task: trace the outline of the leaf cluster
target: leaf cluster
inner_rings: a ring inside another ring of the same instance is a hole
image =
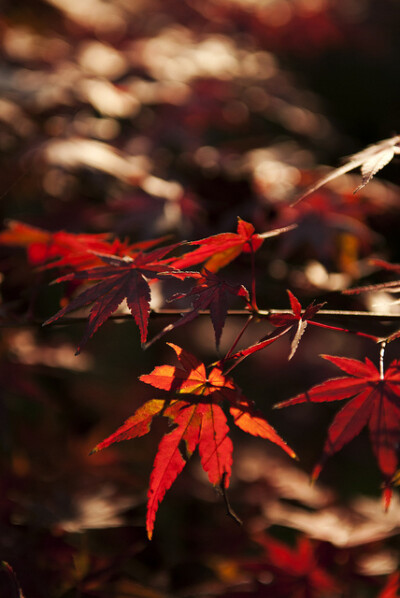
[[[222,233],[188,243],[179,243],[153,248],[164,242],[163,238],[133,244],[105,235],[74,234],[61,231],[53,233],[13,221],[0,235],[0,244],[25,246],[30,263],[43,271],[57,269],[65,272],[53,282],[73,284],[78,293],[43,325],[53,324],[68,314],[91,304],[85,333],[76,351],[77,355],[95,333],[125,302],[139,329],[142,346],[146,348],[161,337],[191,322],[203,312],[209,312],[215,333],[215,343],[218,350],[228,311],[228,296],[238,297],[244,304],[244,313],[248,313],[247,322],[225,355],[212,365],[208,373],[205,364],[178,345],[170,343],[179,360],[179,367],[165,365],[156,367],[151,374],[139,376],[141,381],[167,393],[166,398],[154,398],[144,403],[117,431],[95,446],[94,453],[117,442],[143,436],[150,432],[154,417],[165,417],[173,428],[161,439],[150,480],[147,511],[147,534],[152,537],[156,513],[160,502],[195,450],[199,449],[202,466],[212,484],[221,490],[228,505],[226,493],[231,475],[233,445],[228,435],[227,419],[222,407],[226,404],[235,425],[250,434],[270,440],[294,458],[295,453],[246,397],[228,374],[246,358],[269,346],[288,333],[292,334],[289,361],[295,354],[308,325],[349,333],[349,329],[315,321],[325,304],[312,302],[305,310],[292,292],[288,290],[291,312],[264,314],[257,308],[255,255],[267,238],[290,233],[297,225],[293,224],[259,234],[251,223],[238,218],[237,233]],[[379,337],[355,330],[355,334],[366,338],[381,346],[379,370],[367,359],[365,363],[353,359],[329,355],[322,356],[346,372],[347,377],[328,380],[306,392],[275,406],[282,407],[296,404],[351,399],[337,415],[329,429],[321,461],[314,469],[313,480],[318,476],[327,458],[338,451],[368,425],[373,449],[384,480],[384,501],[388,509],[398,464],[398,445],[400,441],[399,380],[398,363],[395,359],[384,372],[384,351],[387,343],[397,338],[398,332],[386,337]],[[192,280],[192,286],[188,291],[175,293],[169,301],[189,299],[193,306],[174,323],[168,325],[149,342],[148,327],[151,310],[151,285],[166,279],[181,281]],[[362,165],[364,186],[389,160],[387,153],[395,154],[399,142],[396,136],[358,154],[345,166],[310,189],[310,194],[330,180],[351,168]],[[244,253],[251,257],[251,288],[226,282],[217,272]],[[254,344],[238,350],[237,345],[249,325],[262,319],[275,328]],[[380,261],[385,268],[397,271],[397,267]],[[201,265],[201,271],[191,269]]]

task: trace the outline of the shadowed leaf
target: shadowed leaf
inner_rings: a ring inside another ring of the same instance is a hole
[[[42,325],[47,325],[59,319],[70,312],[93,303],[84,335],[77,349],[77,353],[102,324],[114,313],[121,303],[125,299],[139,329],[142,343],[146,342],[150,307],[150,287],[147,279],[152,279],[168,275],[180,277],[184,274],[176,271],[171,267],[160,261],[162,257],[177,245],[174,245],[155,250],[147,254],[140,253],[134,258],[123,258],[103,255],[99,256],[106,266],[76,272],[59,278],[55,282],[83,280],[101,280],[93,286],[84,291]]]
[[[187,297],[192,297],[192,309],[174,323],[168,325],[145,346],[148,347],[165,334],[173,330],[194,320],[198,315],[200,310],[204,310],[209,309],[212,322],[215,334],[216,345],[218,349],[228,309],[228,294],[244,298],[248,304],[250,300],[247,289],[242,285],[232,285],[219,278],[216,274],[205,270],[204,274],[201,275],[195,286],[187,293],[182,293],[174,295],[170,300],[173,301]]]

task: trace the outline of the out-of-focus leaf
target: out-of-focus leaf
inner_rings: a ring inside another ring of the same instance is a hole
[[[400,154],[400,136],[398,135],[393,137],[379,142],[349,157],[348,161],[342,166],[336,169],[321,179],[309,188],[298,198],[294,205],[327,183],[344,174],[356,168],[361,167],[362,183],[354,190],[356,192],[363,188],[374,176],[378,172],[392,160],[395,155]]]

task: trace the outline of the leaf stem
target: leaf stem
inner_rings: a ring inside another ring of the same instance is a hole
[[[251,256],[251,306],[254,312],[258,312],[258,310],[256,298],[256,283],[255,260],[255,254],[254,249],[252,244],[250,242]]]
[[[253,315],[250,315],[245,324],[238,335],[237,336],[234,342],[227,353],[224,359],[222,360],[223,362],[227,360],[233,352],[242,336],[249,325],[252,321],[253,319]]]
[[[224,472],[221,479],[220,488],[225,504],[228,517],[229,516],[237,523],[240,525],[243,525],[243,523],[241,519],[240,519],[232,508],[230,504],[229,499],[227,494],[227,490],[225,482],[226,480],[227,472]]]

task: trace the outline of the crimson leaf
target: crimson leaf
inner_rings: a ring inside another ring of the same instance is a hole
[[[46,325],[58,320],[66,314],[89,304],[93,303],[84,335],[77,349],[77,353],[102,324],[106,321],[125,299],[139,329],[142,343],[146,341],[147,335],[151,293],[148,280],[167,275],[175,276],[180,278],[189,276],[189,273],[178,272],[172,267],[160,262],[161,258],[177,245],[157,249],[147,254],[139,253],[135,258],[100,255],[101,260],[107,265],[72,273],[59,278],[55,282],[83,280],[101,280],[93,286],[84,291],[43,324]]]
[[[182,293],[176,294],[171,298],[171,302],[186,297],[192,297],[192,309],[186,313],[178,320],[174,323],[168,325],[147,344],[148,346],[160,338],[166,333],[195,319],[201,310],[209,309],[215,335],[216,344],[218,349],[228,309],[228,294],[234,295],[245,299],[248,304],[250,300],[247,289],[242,285],[232,285],[219,278],[217,275],[207,270],[205,270],[198,280],[196,285],[187,293]]]
[[[347,374],[345,377],[330,379],[293,398],[275,405],[279,408],[302,403],[317,402],[328,402],[352,398],[336,415],[329,429],[321,460],[313,470],[313,479],[317,478],[327,458],[335,453],[361,432],[364,426],[368,425],[373,449],[380,469],[384,477],[385,485],[389,486],[398,466],[398,449],[400,441],[400,360],[393,361],[383,375],[368,358],[363,362],[353,359],[327,355],[321,356],[330,361]],[[388,505],[390,497],[386,494],[385,499]]]

